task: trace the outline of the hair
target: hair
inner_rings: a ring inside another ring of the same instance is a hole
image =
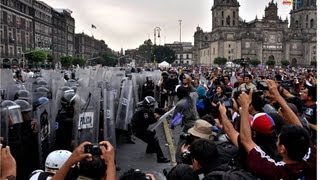
[[[216,124],[214,120],[214,117],[210,115],[208,115],[208,114],[203,116],[200,118],[206,121],[212,125],[213,126]]]
[[[89,161],[85,159],[81,161],[80,160],[79,175],[82,176],[83,176],[94,179],[95,180],[100,180],[105,174],[105,170],[106,172],[107,167],[103,159],[100,158],[100,156],[93,156],[92,159],[92,161]]]
[[[295,96],[296,97],[291,97],[286,99],[287,103],[290,103],[294,104],[297,108],[299,113],[302,114],[303,112],[303,103],[300,98],[299,98]]]
[[[201,166],[201,167],[205,168],[209,166],[215,162],[218,159],[219,155],[216,145],[213,141],[204,139],[198,139],[194,141],[191,143],[189,150],[191,154],[192,159],[196,159]]]
[[[182,85],[178,87],[177,92],[177,96],[179,100],[185,98],[183,97],[188,97],[190,92],[188,88],[184,87]]]
[[[140,171],[140,170],[131,169],[129,170],[128,171],[123,173],[120,178],[119,180],[146,180],[146,174]]]
[[[230,82],[230,76],[228,75],[224,75],[224,77],[227,77]]]
[[[305,87],[308,89],[308,96],[311,97],[312,97],[312,101],[316,102],[317,100],[317,87],[315,86],[309,86]]]
[[[284,145],[287,151],[287,155],[291,160],[298,161],[302,161],[304,156],[307,154],[309,148],[310,138],[310,137],[306,129],[300,126],[294,125],[284,125],[281,130],[281,132],[279,136],[279,143],[280,145]]]
[[[253,77],[252,76],[252,75],[246,73],[244,76],[244,77],[248,77],[251,81]]]
[[[199,177],[193,170],[189,165],[185,164],[179,164],[177,165],[171,169],[167,176],[167,180],[199,180]]]
[[[259,112],[263,112],[263,107],[265,103],[263,99],[264,98],[262,98],[260,93],[253,93],[252,96],[252,102],[251,102],[254,109]]]

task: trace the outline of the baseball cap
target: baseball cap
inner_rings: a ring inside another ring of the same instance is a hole
[[[252,119],[251,124],[251,128],[256,131],[263,134],[268,135],[272,135],[274,131],[275,124],[274,121],[268,114],[264,113],[257,113]]]
[[[218,134],[212,131],[213,130],[213,126],[205,120],[199,119],[198,121],[197,119],[193,127],[188,130],[188,133],[194,136],[201,138],[210,140],[211,139]]]

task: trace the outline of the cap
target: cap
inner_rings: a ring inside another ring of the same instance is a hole
[[[217,135],[216,133],[211,130],[213,130],[213,126],[205,120],[200,119],[196,121],[193,127],[188,130],[188,133],[194,136],[201,138],[210,140],[212,137]]]
[[[267,135],[271,135],[274,131],[275,124],[274,121],[268,114],[264,113],[258,113],[252,118],[251,125],[252,129],[253,129],[258,132]]]

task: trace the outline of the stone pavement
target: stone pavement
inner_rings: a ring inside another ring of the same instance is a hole
[[[123,139],[125,138],[121,137],[117,139],[117,143],[116,156],[117,164],[122,170],[117,172],[118,178],[124,172],[131,168],[135,169],[139,169],[144,172],[157,172],[157,174],[162,174],[163,169],[173,167],[171,163],[156,163],[156,154],[146,154],[145,152],[147,144],[140,140],[141,139],[136,138],[135,143],[137,144],[125,144]],[[167,143],[166,136],[165,136],[163,127],[162,125],[157,128],[157,136],[159,140],[161,148],[162,148],[163,152],[168,159],[171,159],[169,149]],[[174,130],[173,135],[176,143],[178,141],[179,136],[182,129],[178,127]]]

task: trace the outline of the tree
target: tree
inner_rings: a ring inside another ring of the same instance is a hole
[[[166,61],[170,64],[174,62],[175,57],[175,53],[171,48],[163,46],[156,46],[155,49],[154,53],[157,63],[161,63],[162,61]]]
[[[102,60],[101,64],[104,66],[116,67],[114,66],[116,66],[118,62],[118,58],[114,55],[111,53],[104,53],[102,56]]]
[[[311,61],[310,65],[313,66],[317,67],[317,61]]]
[[[143,44],[139,46],[138,50],[138,54],[145,58],[148,61],[146,62],[151,62],[151,60],[153,57],[153,45],[150,39],[146,40],[145,40]]]
[[[249,60],[249,64],[251,64],[251,65],[256,67],[258,65],[261,63],[258,59],[251,59],[253,60]]]
[[[220,66],[226,64],[227,60],[226,58],[222,57],[218,57],[214,59],[214,64],[218,64]]]
[[[72,62],[72,64],[76,66],[77,65],[81,66],[79,67],[84,67],[86,63],[86,61],[82,58],[74,58]]]
[[[33,51],[29,53],[25,53],[25,57],[34,64],[38,65],[42,63],[44,63],[47,58],[47,53],[44,51],[40,51],[40,50],[38,51]]]
[[[266,65],[270,66],[274,66],[276,62],[273,60],[268,60],[266,63]]]
[[[281,63],[282,66],[286,66],[290,65],[290,62],[287,60],[282,60]]]
[[[66,57],[61,57],[60,59],[62,67],[67,68],[71,66],[73,61],[73,57],[69,56],[64,56]]]

